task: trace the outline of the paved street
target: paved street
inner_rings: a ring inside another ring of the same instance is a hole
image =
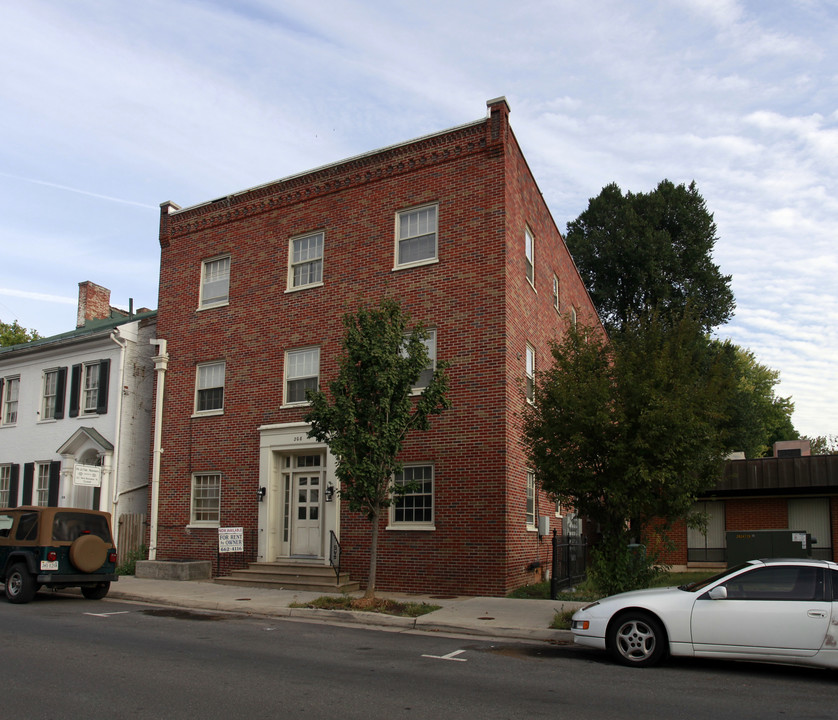
[[[29,718],[103,717],[118,718],[403,718],[505,718],[540,717],[585,719],[658,718],[722,719],[835,717],[835,673],[764,665],[675,661],[650,671],[616,667],[600,653],[554,642],[469,637],[391,628],[343,627],[284,618],[251,617],[111,601],[90,602],[79,597],[42,593],[29,605],[16,606],[0,601],[0,640],[6,652],[3,671],[4,713]]]

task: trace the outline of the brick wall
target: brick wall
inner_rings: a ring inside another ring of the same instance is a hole
[[[497,104],[487,120],[187,210],[161,216],[161,264],[158,334],[168,340],[169,362],[164,413],[164,453],[161,470],[158,559],[216,559],[216,530],[188,528],[191,477],[193,472],[222,472],[222,526],[245,527],[245,554],[224,556],[217,573],[256,558],[259,426],[302,421],[305,409],[281,407],[284,351],[319,344],[321,386],[336,374],[342,314],[386,297],[399,298],[415,320],[436,329],[438,358],[450,361],[452,409],[432,420],[432,430],[409,438],[402,460],[433,463],[435,470],[435,531],[380,531],[378,588],[498,595],[533,578],[531,562],[546,559],[548,544],[526,529],[526,456],[520,441],[526,342],[536,347],[538,366],[548,363],[548,342],[567,326],[567,317],[552,308],[552,273],[560,276],[563,314],[571,302],[589,322],[596,315],[508,125],[505,104]],[[424,203],[438,203],[438,263],[394,271],[394,213]],[[289,238],[315,230],[325,232],[323,286],[286,293]],[[196,363],[218,360],[226,361],[224,415],[193,418]],[[228,252],[231,256],[230,302],[226,306],[198,311],[201,261]],[[341,508],[342,560],[354,579],[366,581],[369,545],[369,523]],[[524,270],[524,226],[528,223],[536,238],[535,289],[527,282]],[[542,494],[540,504],[553,510]]]

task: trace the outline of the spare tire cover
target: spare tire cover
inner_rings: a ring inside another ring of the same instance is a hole
[[[100,568],[104,563],[107,557],[108,550],[108,546],[100,537],[90,534],[79,536],[71,545],[69,554],[71,563],[81,572],[90,573]]]

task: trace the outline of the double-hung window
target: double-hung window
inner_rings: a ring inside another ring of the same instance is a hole
[[[202,266],[202,271],[199,308],[207,308],[227,304],[229,300],[230,266],[231,260],[230,255],[203,261]]]
[[[422,372],[412,388],[414,393],[418,393],[425,389],[431,383],[436,366],[436,330],[426,330],[427,337],[421,341],[425,346],[428,356],[428,364]],[[406,357],[406,348],[403,348],[402,352]]]
[[[58,392],[58,382],[59,370],[44,371],[43,378],[43,392],[41,414],[41,420],[48,420],[55,419],[56,413],[56,403]]]
[[[534,240],[533,235],[529,227],[525,227],[525,253],[526,275],[528,281],[534,286]]]
[[[301,404],[307,402],[306,395],[307,390],[317,391],[319,384],[319,365],[320,349],[315,347],[286,352],[285,373],[285,404]]]
[[[195,414],[218,414],[224,411],[225,362],[219,362],[203,363],[197,366],[196,377],[196,387]]]
[[[396,224],[396,268],[437,261],[437,204],[423,207],[397,213]]]
[[[324,233],[320,232],[292,239],[290,243],[289,264],[289,289],[295,289],[323,284],[323,257]]]
[[[220,521],[220,497],[221,477],[220,473],[197,473],[193,475],[192,482],[190,524],[218,527]]]
[[[535,349],[527,343],[526,350],[526,398],[529,403],[534,403],[535,399]]]
[[[36,463],[37,473],[37,481],[35,498],[35,505],[40,506],[48,506],[49,502],[50,478],[50,462],[40,462]]]
[[[83,374],[82,399],[83,397],[82,410],[85,413],[96,413],[99,401],[100,363],[85,364]]]
[[[391,510],[391,521],[394,526],[408,526],[432,528],[434,520],[434,469],[432,465],[408,465],[394,475],[394,486],[398,488],[408,487],[404,492],[397,494]]]
[[[17,423],[18,416],[19,394],[19,390],[20,380],[19,376],[4,378],[2,396],[2,425],[13,425]]]
[[[11,464],[0,465],[0,507],[10,507],[11,476]]]
[[[534,528],[536,524],[537,503],[536,502],[536,488],[535,475],[533,471],[527,471],[526,484],[526,523],[528,528]]]

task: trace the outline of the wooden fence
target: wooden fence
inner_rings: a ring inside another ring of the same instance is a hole
[[[119,517],[118,542],[118,565],[124,565],[128,559],[128,556],[131,551],[139,551],[144,544],[147,526],[146,518],[146,514],[124,514]]]

